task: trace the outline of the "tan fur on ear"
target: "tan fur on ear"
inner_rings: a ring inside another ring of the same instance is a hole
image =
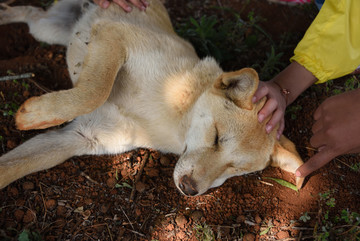
[[[278,167],[285,171],[293,173],[304,163],[296,150],[296,149],[294,144],[284,136],[282,134],[279,141],[275,145],[273,154],[271,155],[272,161],[271,166]],[[304,178],[296,177],[296,185],[299,190],[302,186],[304,181]]]
[[[251,110],[253,107],[252,98],[258,86],[259,80],[257,72],[253,69],[249,68],[245,68],[238,71],[225,73],[223,74],[215,81],[214,86],[215,89],[220,90],[220,93],[224,95],[228,98],[232,100],[235,104],[241,108]]]

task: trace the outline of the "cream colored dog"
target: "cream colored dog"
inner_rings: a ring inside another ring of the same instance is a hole
[[[303,163],[291,142],[283,136],[277,141],[274,133],[266,134],[264,126],[257,121],[257,113],[264,103],[253,104],[251,100],[258,85],[258,74],[252,69],[245,69],[225,74],[213,58],[199,59],[191,45],[175,34],[165,7],[157,0],[150,1],[150,7],[144,12],[135,9],[130,13],[126,13],[115,4],[104,10],[86,1],[74,0],[61,0],[46,12],[38,8],[28,6],[8,7],[0,12],[0,23],[27,22],[31,32],[38,40],[66,45],[68,66],[74,88],[31,98],[22,105],[16,116],[17,127],[22,130],[47,128],[72,120],[65,128],[38,135],[6,154],[0,158],[0,188],[4,187],[15,180],[31,173],[50,168],[74,156],[88,154],[96,155],[122,153],[139,147],[150,148],[181,155],[174,171],[174,182],[181,192],[187,195],[200,195],[212,187],[220,186],[227,178],[264,169],[270,164],[292,173]],[[302,185],[303,179],[296,179],[298,188]]]

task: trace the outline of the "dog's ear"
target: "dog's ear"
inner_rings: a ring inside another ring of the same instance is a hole
[[[271,156],[272,161],[270,166],[279,167],[283,170],[294,174],[298,167],[299,167],[304,163],[296,150],[296,149],[294,144],[284,136],[282,135],[279,140],[275,145],[274,150]],[[296,185],[299,190],[302,186],[304,181],[304,178],[296,177]]]
[[[250,110],[253,109],[252,98],[258,86],[259,80],[258,73],[253,69],[249,68],[245,68],[238,71],[225,73],[219,76],[219,77],[215,82],[214,87],[217,93],[223,94],[226,98],[231,99],[238,107]]]

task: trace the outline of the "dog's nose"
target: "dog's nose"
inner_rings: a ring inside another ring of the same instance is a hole
[[[179,188],[182,190],[185,195],[192,196],[194,196],[199,193],[198,192],[195,181],[190,177],[188,175],[184,175],[180,180],[179,184]]]

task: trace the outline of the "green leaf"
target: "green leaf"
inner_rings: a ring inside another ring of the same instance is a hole
[[[270,226],[268,227],[264,230],[261,232],[260,231],[260,235],[264,235],[268,233],[269,231],[273,226]]]
[[[121,188],[126,187],[132,189],[133,187],[127,183],[125,182],[121,183],[123,184],[115,184],[115,188]]]
[[[268,177],[264,177],[264,179],[267,179],[272,180],[283,186],[291,189],[298,192],[298,188],[293,184],[290,183],[286,181],[281,179]]]

